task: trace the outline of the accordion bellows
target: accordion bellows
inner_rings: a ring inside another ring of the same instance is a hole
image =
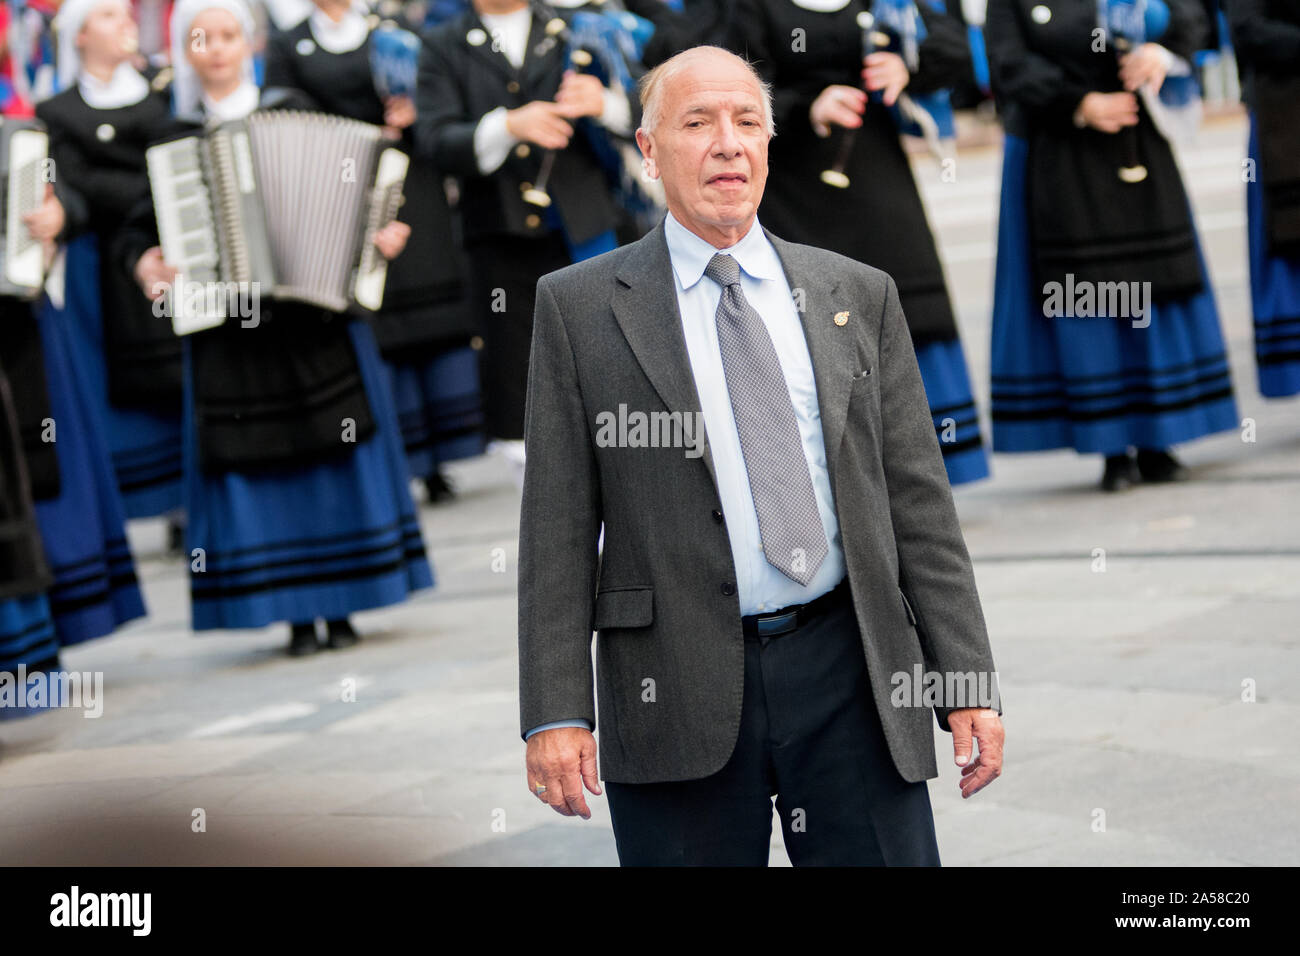
[[[187,283],[255,283],[259,295],[301,301],[340,313],[354,304],[373,311],[381,305],[387,265],[370,239],[396,216],[409,157],[389,144],[380,127],[333,115],[291,110],[268,110],[189,136],[151,147],[146,154],[164,258],[180,271]],[[227,316],[174,307],[171,314],[177,335],[220,324]]]

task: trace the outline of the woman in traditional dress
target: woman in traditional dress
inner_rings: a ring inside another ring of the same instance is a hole
[[[166,320],[158,318],[127,272],[114,266],[113,250],[128,211],[148,193],[144,148],[174,129],[166,91],[154,88],[132,65],[136,31],[127,0],[66,0],[56,19],[62,92],[39,104],[36,113],[48,129],[57,178],[79,191],[88,205],[87,231],[67,246],[65,310],[73,327],[71,362],[104,411],[113,463],[128,518],[141,518],[171,513],[175,528],[181,496],[180,425],[181,374],[180,347]]]
[[[1246,185],[1251,289],[1254,319],[1254,337],[1259,390],[1265,397],[1285,397],[1300,394],[1300,3],[1295,0],[1232,0],[1228,10],[1236,55],[1245,75],[1244,96],[1252,112],[1248,155],[1254,167]]]
[[[43,293],[35,301],[12,295],[0,295],[0,362],[11,383],[36,516],[53,579],[48,594],[60,645],[67,646],[108,634],[124,623],[144,615],[145,610],[125,532],[125,516],[104,433],[102,410],[71,362],[72,344],[68,317]],[[25,226],[35,239],[50,246],[64,233],[67,218],[63,199],[81,213],[86,203],[57,178],[40,207],[25,217]]]
[[[770,175],[759,214],[765,226],[785,239],[826,248],[886,271],[896,280],[951,484],[986,478],[988,466],[960,337],[937,249],[891,107],[905,94],[931,93],[958,82],[971,72],[970,56],[961,22],[923,2],[898,7],[900,52],[878,51],[864,58],[863,30],[857,19],[872,6],[863,0],[738,0],[728,46],[751,59],[773,88],[776,131],[769,152]],[[822,178],[826,170],[839,171],[838,186]]]
[[[374,319],[374,331],[389,371],[411,475],[424,481],[430,501],[450,496],[451,489],[440,467],[446,463],[483,453],[485,443],[479,381],[479,323],[466,298],[463,256],[456,239],[442,174],[431,163],[419,159],[409,168],[399,220],[411,225],[411,242],[389,267],[383,306]],[[267,47],[266,86],[302,90],[321,110],[400,131],[402,149],[412,152],[415,112],[410,92],[381,98],[373,69],[371,32],[379,25],[377,17],[366,17],[364,6],[343,0],[319,0],[294,28],[273,35]]]
[[[351,612],[398,603],[433,581],[409,488],[396,415],[373,334],[365,321],[300,303],[262,297],[255,327],[236,320],[185,337],[184,456],[193,629],[257,628],[280,620],[291,623],[290,653],[297,656],[318,650],[317,621],[324,619],[328,647],[348,647],[358,639],[347,617]],[[242,0],[182,0],[173,12],[172,35],[177,113],[212,123],[241,119],[257,109],[302,106],[291,92],[258,89],[251,80],[252,18]],[[132,247],[139,253],[135,273],[143,289],[158,294],[175,278],[150,232],[153,214],[147,206],[132,217]],[[375,243],[388,258],[403,246],[409,227],[394,222],[376,234]]]
[[[986,27],[993,88],[1006,127],[992,333],[993,450],[1019,452],[1064,448],[1105,456],[1101,488],[1118,491],[1138,481],[1161,482],[1186,478],[1186,468],[1170,453],[1171,446],[1237,426],[1238,420],[1222,333],[1183,183],[1169,144],[1143,99],[1157,93],[1170,69],[1185,69],[1205,26],[1197,0],[1170,0],[1161,42],[1143,42],[1146,19],[1139,5],[1112,0],[990,0]]]

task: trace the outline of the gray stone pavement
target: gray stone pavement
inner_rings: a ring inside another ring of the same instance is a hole
[[[972,801],[960,800],[948,735],[937,735],[941,776],[930,783],[943,859],[948,864],[1280,864],[1300,861],[1300,769],[1286,755],[1300,717],[1300,512],[1300,399],[1265,403],[1256,392],[1251,347],[1240,169],[1246,125],[1236,115],[1209,122],[1197,147],[1182,156],[1224,318],[1242,415],[1257,422],[1256,443],[1230,432],[1183,448],[1195,480],[1107,497],[1094,490],[1101,462],[1069,453],[995,457],[993,480],[956,492],[1002,679],[1008,742],[1004,776]],[[356,616],[366,640],[354,649],[297,661],[283,657],[284,629],[196,636],[187,630],[186,566],[162,555],[162,529],[155,521],[131,527],[152,616],[114,636],[67,652],[66,668],[105,673],[104,717],[90,720],[69,709],[0,724],[0,863],[613,864],[617,862],[604,799],[595,797],[591,822],[556,817],[526,791],[517,725],[514,580],[518,497],[502,462],[489,458],[461,464],[451,471],[461,496],[452,504],[422,510],[439,587],[400,607]],[[989,323],[1000,155],[995,147],[962,152],[956,183],[940,183],[933,163],[916,160],[948,267],[979,399],[987,411]],[[777,827],[772,862],[786,863]],[[492,570],[497,548],[507,557],[504,574]],[[1242,702],[1244,681],[1254,682],[1256,701]],[[1105,571],[1094,570],[1094,549],[1105,551]],[[192,830],[201,809],[207,830]]]

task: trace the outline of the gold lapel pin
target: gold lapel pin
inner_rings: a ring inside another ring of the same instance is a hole
[[[842,311],[835,314],[833,320],[836,325],[842,327],[847,324],[849,317],[849,311]]]

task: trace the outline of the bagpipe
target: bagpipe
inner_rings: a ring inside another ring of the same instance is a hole
[[[862,59],[879,52],[895,53],[901,57],[910,73],[915,73],[919,65],[919,49],[928,32],[914,0],[874,0],[868,9],[859,13],[856,21],[861,34]],[[955,119],[948,92],[944,90],[923,94],[910,93],[905,90],[888,109],[900,133],[924,139],[931,152],[939,159],[951,157],[955,131]],[[828,185],[843,189],[851,184],[845,172],[856,138],[856,129],[845,130],[834,166],[821,172],[821,180]],[[945,13],[944,0],[920,0],[937,13]],[[869,102],[882,104],[883,92],[867,90]]]
[[[566,68],[594,76],[607,88],[620,90],[634,103],[641,69],[640,60],[646,43],[654,31],[654,24],[623,9],[618,0],[607,0],[591,4],[596,10],[581,9],[570,12],[567,19],[542,0],[533,1],[546,23],[546,44],[563,43]],[[575,124],[593,151],[608,180],[617,202],[636,220],[647,227],[657,219],[664,205],[662,193],[641,177],[641,156],[633,140],[614,134],[592,118],[584,117]],[[554,150],[545,152],[536,180],[524,194],[525,201],[544,208],[552,202],[545,189],[554,163]]]
[[[1117,58],[1148,42],[1156,42],[1166,33],[1171,15],[1165,0],[1097,0],[1097,23]],[[1195,131],[1200,119],[1199,87],[1188,63],[1176,57],[1175,67],[1166,77],[1158,94],[1144,87],[1138,92],[1156,127],[1168,139],[1186,140]],[[1125,138],[1126,159],[1116,173],[1122,181],[1131,183],[1142,182],[1149,174],[1138,153],[1138,142],[1135,129],[1127,126],[1118,134]]]
[[[376,18],[370,33],[370,66],[377,94],[384,100],[391,96],[414,97],[416,89],[421,40],[414,32],[402,25],[400,3],[380,3],[372,17]]]

